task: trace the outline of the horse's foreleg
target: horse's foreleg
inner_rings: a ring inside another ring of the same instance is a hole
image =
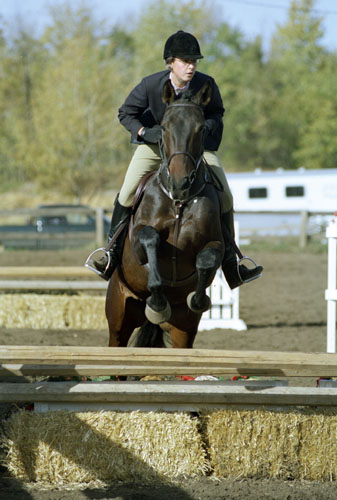
[[[159,324],[168,320],[171,315],[171,309],[163,290],[163,282],[158,267],[157,253],[160,243],[160,236],[156,229],[150,226],[144,226],[139,232],[138,239],[146,255],[149,270],[148,281],[148,288],[151,294],[147,301],[145,312],[147,319],[154,324]]]
[[[202,313],[211,308],[211,299],[206,295],[206,290],[210,283],[212,277],[221,263],[222,257],[222,253],[219,248],[207,247],[197,254],[196,265],[198,276],[198,281],[196,291],[190,293],[187,298],[188,307],[194,312],[198,313]]]
[[[126,347],[129,339],[135,328],[140,326],[145,322],[144,311],[144,306],[142,301],[128,295],[127,291],[123,284],[120,280],[117,272],[115,272],[110,280],[107,291],[105,308],[106,316],[109,328],[109,347]]]

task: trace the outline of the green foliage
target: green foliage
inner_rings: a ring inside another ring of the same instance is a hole
[[[41,36],[33,36],[28,28],[19,27],[7,39],[0,25],[0,180],[2,186],[32,180],[45,190],[54,189],[78,199],[108,187],[119,188],[132,153],[128,134],[117,120],[118,109],[131,89],[146,75],[164,69],[163,46],[168,36],[179,29],[191,32],[198,38],[204,58],[198,69],[213,76],[219,85],[225,108],[223,141],[219,152],[227,170],[247,170],[259,167],[271,169],[279,167],[294,168],[303,165],[309,168],[336,167],[337,153],[336,139],[337,127],[337,54],[329,52],[322,47],[323,19],[315,15],[314,0],[293,0],[286,21],[275,33],[269,54],[264,54],[260,37],[248,41],[242,32],[226,23],[219,2],[211,0],[188,0],[181,2],[170,0],[151,1],[136,18],[115,25],[109,20],[97,21],[91,7],[74,8],[70,2],[51,9],[52,22]]]
[[[273,87],[277,93],[276,106],[273,110],[281,119],[278,137],[285,137],[284,150],[288,159],[286,166],[295,167],[303,165],[309,168],[321,168],[329,166],[336,166],[335,143],[333,136],[329,134],[331,109],[336,107],[336,91],[332,92],[331,86],[336,77],[336,55],[326,53],[320,43],[323,34],[322,25],[322,19],[313,15],[314,0],[294,0],[291,5],[288,20],[284,26],[280,27],[273,40],[269,63],[270,77]],[[277,118],[272,121],[277,123]],[[324,138],[320,135],[325,134]]]

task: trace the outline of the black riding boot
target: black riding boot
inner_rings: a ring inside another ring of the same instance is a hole
[[[108,281],[111,277],[119,261],[120,263],[124,241],[127,231],[130,215],[131,215],[132,207],[125,207],[120,204],[117,196],[115,203],[108,236],[108,242],[105,249],[100,249],[95,251],[89,256],[85,265],[99,275],[99,276]],[[125,226],[117,237],[113,243],[111,243],[113,237],[120,227],[123,222],[127,222]],[[105,254],[97,258],[91,258],[98,250],[103,250]]]
[[[234,227],[234,222],[233,211],[232,209],[221,215],[222,230],[225,246],[225,253],[222,265],[222,269],[229,287],[232,289],[236,288],[244,283],[251,281],[260,277],[264,267],[255,265],[255,267],[251,269],[242,264],[239,264],[236,253],[231,242],[235,238]],[[248,257],[247,260],[251,260]]]

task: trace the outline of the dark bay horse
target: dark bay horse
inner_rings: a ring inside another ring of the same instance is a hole
[[[203,159],[203,145],[204,123],[203,107],[209,102],[211,95],[211,85],[208,81],[196,95],[177,99],[171,83],[167,82],[163,91],[163,101],[168,105],[163,120],[162,163],[159,169],[148,182],[141,203],[131,219],[128,235],[125,240],[121,266],[114,273],[109,283],[106,298],[106,316],[108,321],[110,337],[109,346],[126,346],[135,328],[141,327],[139,346],[162,346],[162,341],[156,343],[163,331],[169,333],[173,348],[192,348],[202,313],[210,308],[210,299],[205,293],[223,259],[224,245],[220,223],[220,203],[217,190],[211,179],[208,168]]]

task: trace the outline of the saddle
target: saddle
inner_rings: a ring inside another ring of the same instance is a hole
[[[147,184],[157,171],[153,171],[145,174],[141,179],[138,186],[134,197],[133,202],[131,213],[131,221],[135,215],[143,197]],[[107,246],[105,250],[110,250],[121,234],[125,230],[129,224],[129,220],[127,219],[121,223],[117,230],[112,237]]]

